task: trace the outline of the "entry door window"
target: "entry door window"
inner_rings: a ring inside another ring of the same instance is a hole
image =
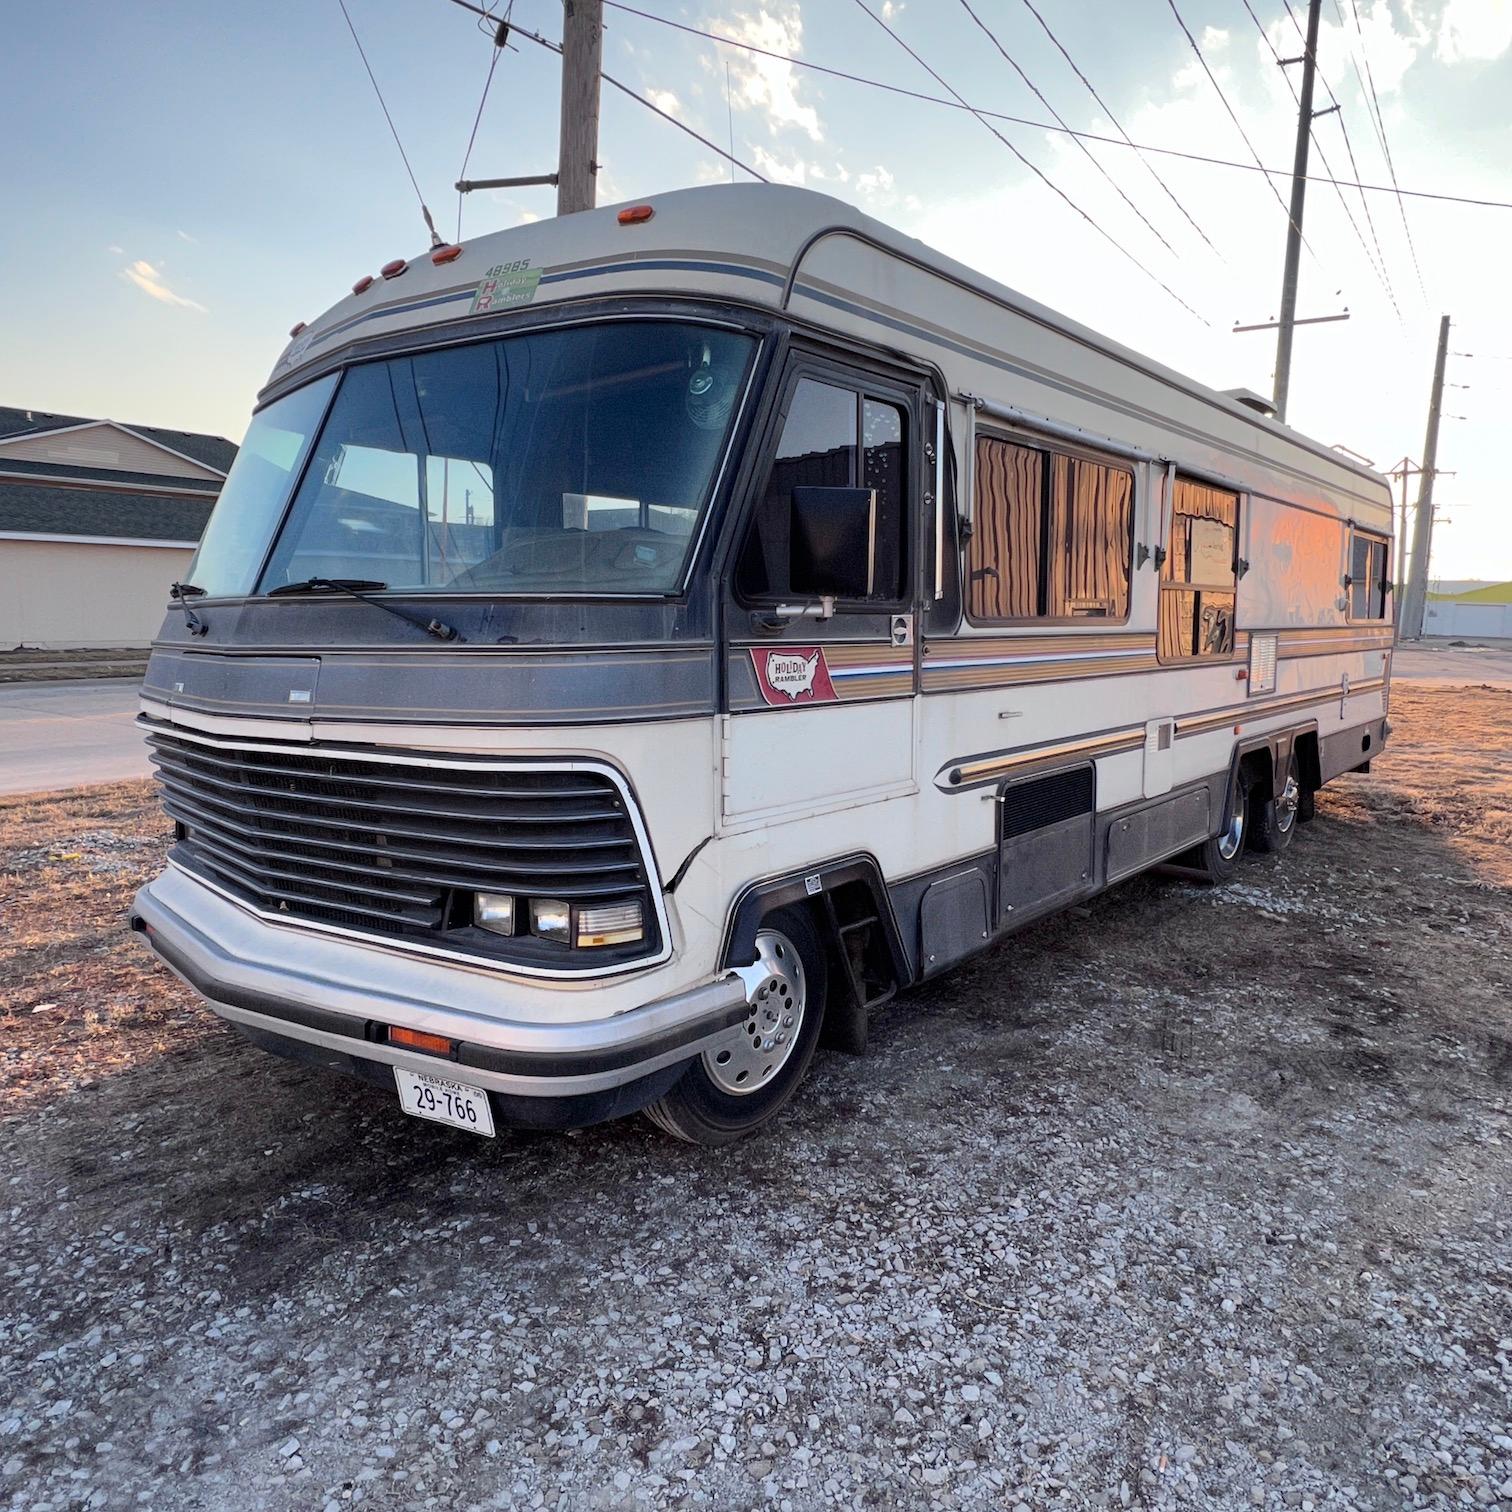
[[[1234,652],[1238,546],[1239,496],[1230,492],[1178,477],[1174,483],[1169,544],[1160,582],[1159,660],[1166,661],[1227,657]]]
[[[795,490],[867,490],[873,496],[873,527],[868,548],[871,554],[868,591],[850,597],[850,603],[886,605],[898,602],[903,592],[907,480],[904,406],[866,393],[860,388],[806,377],[799,381],[793,393],[770,472],[743,545],[736,573],[736,589],[742,601],[753,602],[814,598],[827,591],[806,560],[802,540],[793,530]]]

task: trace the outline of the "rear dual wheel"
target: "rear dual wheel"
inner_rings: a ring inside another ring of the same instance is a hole
[[[1302,789],[1299,767],[1296,756],[1292,755],[1289,760],[1281,791],[1269,797],[1259,785],[1252,787],[1249,802],[1251,817],[1249,840],[1253,848],[1261,853],[1278,854],[1287,849],[1293,839],[1301,807]]]
[[[731,1143],[767,1123],[791,1099],[808,1068],[818,1042],[828,984],[826,955],[809,913],[791,907],[767,916],[755,938],[756,954],[768,974],[746,1019],[731,1033],[692,1063],[677,1083],[645,1112],[665,1133],[709,1147]]]

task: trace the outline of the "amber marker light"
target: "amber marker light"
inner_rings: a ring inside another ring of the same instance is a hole
[[[387,1031],[388,1043],[425,1053],[451,1057],[456,1043],[444,1036],[397,1026],[390,1026]]]
[[[619,212],[617,218],[620,225],[640,224],[648,221],[654,216],[655,210],[651,205],[643,204],[624,209]]]
[[[437,248],[431,254],[430,260],[434,264],[439,265],[448,264],[456,260],[461,255],[463,248],[459,245],[453,244]]]

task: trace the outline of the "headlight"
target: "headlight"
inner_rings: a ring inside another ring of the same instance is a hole
[[[629,943],[640,940],[643,936],[642,908],[639,900],[627,903],[580,908],[577,915],[576,943],[579,948]]]
[[[548,899],[532,899],[529,904],[531,932],[540,937],[570,944],[571,938],[571,911],[568,902]]]
[[[477,926],[495,933],[508,936],[514,934],[514,900],[512,896],[493,893],[482,892],[475,895],[473,912],[474,922]]]

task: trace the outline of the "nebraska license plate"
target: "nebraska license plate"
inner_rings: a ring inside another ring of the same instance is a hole
[[[485,1091],[444,1078],[417,1073],[395,1066],[394,1072],[403,1111],[417,1117],[440,1122],[493,1138],[495,1131],[488,1099]]]

